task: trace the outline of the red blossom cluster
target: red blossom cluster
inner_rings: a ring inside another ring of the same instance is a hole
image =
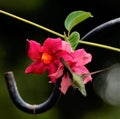
[[[91,62],[92,58],[92,56],[91,54],[86,52],[84,49],[80,49],[73,51],[69,42],[65,41],[64,41],[60,38],[47,38],[42,45],[39,43],[33,40],[27,40],[28,46],[28,52],[27,50],[28,55],[33,61],[33,63],[29,66],[26,68],[25,73],[28,74],[28,73],[41,74],[45,72],[46,70],[48,73],[48,77],[50,78],[50,82],[55,83],[58,78],[63,75],[60,89],[63,94],[65,94],[67,90],[72,84],[71,85],[69,74],[64,72],[64,67],[60,60],[60,58],[63,58],[67,63],[69,65],[73,72],[79,75],[84,74],[88,74],[89,72],[85,65],[90,62]],[[89,74],[84,80],[84,84],[85,84],[93,79],[92,78]],[[62,74],[64,73],[64,75]]]

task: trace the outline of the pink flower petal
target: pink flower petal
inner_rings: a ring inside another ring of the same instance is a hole
[[[38,61],[37,62],[33,62],[31,65],[26,68],[25,73],[27,74],[31,73],[38,74],[42,74],[43,73],[47,70],[47,66],[45,66],[42,62]]]
[[[64,71],[63,66],[60,66],[55,73],[50,73],[49,76],[51,80],[52,83],[56,83],[56,81],[61,75],[62,77],[63,71]]]
[[[58,68],[59,67],[55,65],[54,62],[48,65],[48,74],[51,74],[56,72]]]
[[[56,53],[56,51],[60,50],[62,46],[62,40],[59,38],[53,39],[55,38],[47,38],[44,43],[43,46],[44,50],[43,48],[44,51],[42,52],[46,52],[52,54]]]
[[[60,63],[60,59],[61,57],[66,61],[73,61],[74,60],[72,54],[69,52],[63,50],[58,52],[55,54],[55,56],[59,61]]]
[[[92,81],[92,78],[90,74],[89,76],[90,73],[86,67],[84,66],[76,66],[74,64],[72,68],[73,72],[74,72],[79,75],[85,74],[88,75],[84,80],[84,84],[88,83],[86,82]]]
[[[27,50],[28,55],[31,59],[35,61],[40,60],[40,56],[42,56],[40,54],[41,46],[38,42],[31,40],[27,40],[28,46],[28,52]]]
[[[62,79],[61,85],[60,89],[63,94],[67,94],[66,93],[71,84],[71,82],[70,82],[68,74],[65,74]]]
[[[80,74],[89,73],[89,72],[85,66],[80,66],[73,64],[71,68],[73,72],[77,73],[75,74]]]
[[[71,52],[72,50],[70,43],[65,41],[62,41],[62,50],[64,50],[68,52]]]
[[[89,76],[87,76],[84,80],[84,84],[86,84],[90,81],[92,81],[92,78],[90,74]]]
[[[72,53],[72,54],[75,59],[77,64],[81,66],[82,66],[90,62],[91,62],[92,58],[92,56],[89,52],[88,54],[84,49],[79,49],[75,51]]]

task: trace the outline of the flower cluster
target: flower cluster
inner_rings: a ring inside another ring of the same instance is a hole
[[[48,75],[50,79],[50,82],[55,83],[58,78],[63,75],[60,89],[63,94],[65,94],[68,88],[72,85],[70,81],[70,77],[69,77],[68,73],[63,74],[64,72],[64,67],[60,60],[60,58],[63,58],[67,63],[70,67],[74,73],[81,75],[81,74],[85,74],[89,73],[88,69],[84,66],[88,63],[91,62],[92,57],[90,53],[87,53],[84,49],[80,49],[73,51],[71,47],[69,42],[64,41],[60,38],[47,38],[42,45],[39,43],[33,40],[27,40],[28,46],[28,52],[27,50],[28,55],[33,61],[33,63],[29,66],[26,68],[25,73],[28,74],[28,73],[41,74],[45,72],[46,70],[48,73]],[[87,82],[92,80],[92,78],[89,74],[84,80],[84,84],[88,83]]]

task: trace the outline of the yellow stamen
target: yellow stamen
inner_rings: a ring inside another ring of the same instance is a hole
[[[52,56],[47,53],[43,53],[41,59],[45,64],[50,64],[51,63],[53,58],[52,57]]]

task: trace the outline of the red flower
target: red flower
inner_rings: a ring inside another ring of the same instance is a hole
[[[74,72],[79,75],[86,74],[90,73],[86,67],[84,66],[88,63],[91,62],[92,56],[92,55],[88,53],[83,49],[79,49],[75,51],[71,51],[71,56],[74,58],[70,61],[71,60],[67,61],[67,59],[65,59],[69,65],[73,72]],[[62,93],[63,91],[63,94],[65,94],[67,90],[71,85],[71,82],[69,78],[68,74],[65,74],[62,79],[61,85],[60,89]],[[85,84],[90,81],[92,81],[92,77],[90,75],[84,79],[84,84]],[[52,77],[57,78],[57,74],[60,74],[58,73],[62,71],[59,70],[63,70],[63,67],[60,69],[55,73],[50,75]]]
[[[27,41],[28,45],[28,55],[33,61],[33,62],[30,66],[29,65],[25,71],[25,73],[29,73],[40,74],[45,73],[43,72],[48,71],[48,74],[51,74],[56,72],[62,65],[59,59],[61,58],[59,57],[63,57],[65,60],[67,57],[68,61],[72,59],[72,58],[69,52],[70,52],[71,49],[70,48],[69,43],[66,42],[61,40],[60,38],[55,39],[51,38],[47,38],[42,47],[39,43],[35,42],[37,41],[29,40]],[[55,83],[56,82],[56,78],[51,78],[51,82]]]
[[[29,40],[27,41],[28,45],[28,55],[33,61],[33,62],[30,66],[29,65],[25,71],[25,73],[29,73],[40,74],[44,73],[46,71],[48,72],[48,76],[50,77],[52,83],[56,83],[57,78],[61,76],[63,74],[64,68],[64,67],[60,61],[61,56],[69,65],[73,71],[74,72],[77,74],[84,74],[89,73],[89,72],[85,66],[86,64],[90,62],[92,58],[91,54],[87,53],[86,53],[84,49],[80,49],[75,51],[72,51],[71,47],[69,43],[70,42],[63,41],[59,38],[54,39],[52,38],[47,38],[44,43],[43,46],[35,41],[31,40]],[[63,78],[62,79],[60,90],[65,94],[67,90],[71,84],[68,74],[64,74]],[[91,76],[89,76],[85,78],[84,83],[86,83],[91,80],[92,80]]]

